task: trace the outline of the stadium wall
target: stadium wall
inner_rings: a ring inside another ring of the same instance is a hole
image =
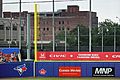
[[[13,77],[32,77],[33,75],[33,62],[12,62],[8,63],[0,64],[0,78]]]
[[[36,62],[35,65],[35,76],[38,77],[102,77],[100,76],[105,77],[120,77],[120,62]],[[14,63],[10,63],[0,64],[0,78],[13,77],[33,77],[34,75],[34,66],[33,68],[34,62],[12,62]]]
[[[36,76],[39,77],[57,77],[61,76],[60,74],[61,74],[60,67],[64,67],[63,72],[62,74],[66,74],[64,75],[66,76],[62,75],[63,78],[64,77],[68,77],[69,74],[69,77],[72,77],[71,75],[75,75],[74,77],[102,77],[100,76],[105,77],[120,77],[120,62],[39,62],[37,63],[36,64]],[[79,69],[76,68],[78,67],[80,67],[80,71]],[[77,67],[75,68],[77,69],[73,69],[73,67]],[[74,74],[80,74],[79,76]]]

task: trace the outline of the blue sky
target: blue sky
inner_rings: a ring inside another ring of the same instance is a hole
[[[92,11],[97,12],[97,15],[99,19],[99,22],[104,21],[106,19],[110,19],[115,22],[119,22],[120,24],[120,22],[116,17],[116,16],[120,18],[120,0],[91,0],[92,2]],[[67,7],[67,5],[79,5],[81,11],[88,11],[89,9],[89,0],[79,1],[71,1],[65,0],[67,1],[65,2],[63,2],[55,3],[55,11],[57,11],[59,9],[66,9]],[[47,12],[52,11],[52,3],[39,3],[39,7],[40,7],[39,11],[42,12]],[[19,6],[18,4],[10,5],[11,4],[7,5],[9,4],[5,5],[7,4],[3,5],[3,11],[10,11],[14,12],[17,11],[15,12],[19,11]],[[34,10],[33,4],[22,4],[22,11],[26,11],[33,12]],[[23,2],[30,1],[52,1],[50,0],[22,0]],[[3,0],[3,2],[15,2],[20,0]],[[64,1],[66,1],[64,0],[62,0]]]

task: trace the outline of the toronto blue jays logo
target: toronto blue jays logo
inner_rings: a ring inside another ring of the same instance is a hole
[[[14,68],[14,70],[18,71],[19,75],[21,76],[23,73],[24,72],[27,70],[26,64],[22,64],[24,65],[20,65]]]

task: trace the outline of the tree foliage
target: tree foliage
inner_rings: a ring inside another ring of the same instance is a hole
[[[101,46],[102,44],[102,34],[103,36],[103,42],[104,46],[113,46],[114,42],[113,44],[114,40],[114,32],[116,29],[116,40],[117,46],[120,46],[120,26],[119,24],[112,21],[108,19],[104,20],[106,21],[100,22],[98,27],[92,27],[92,46]],[[77,46],[78,42],[78,28],[79,26],[79,31],[80,37],[79,35],[80,40],[79,43],[80,41],[80,46],[88,46],[89,44],[89,28],[82,25],[77,25],[76,28],[72,29],[74,30],[68,31],[67,32],[67,45],[70,46]],[[61,31],[56,37],[56,39],[60,41],[64,41],[65,39],[65,31]]]
[[[120,25],[117,24],[119,23],[116,23],[108,19],[107,19],[104,21],[99,23],[99,27],[97,27],[94,29],[92,29],[92,33],[93,37],[92,38],[93,42],[93,46],[97,46],[95,45],[100,46],[102,45],[102,34],[103,36],[103,42],[104,46],[113,46],[114,44],[114,34],[116,34],[116,39],[120,34]],[[117,39],[116,41],[118,41]]]

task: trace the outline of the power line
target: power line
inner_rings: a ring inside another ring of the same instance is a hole
[[[39,3],[47,3],[52,2],[54,1],[34,1],[30,2],[20,2],[24,4],[29,3],[36,3],[34,2]],[[66,2],[77,1],[86,1],[84,0],[59,0],[53,2]],[[2,3],[5,4],[19,4],[19,2],[4,2],[6,3]]]

